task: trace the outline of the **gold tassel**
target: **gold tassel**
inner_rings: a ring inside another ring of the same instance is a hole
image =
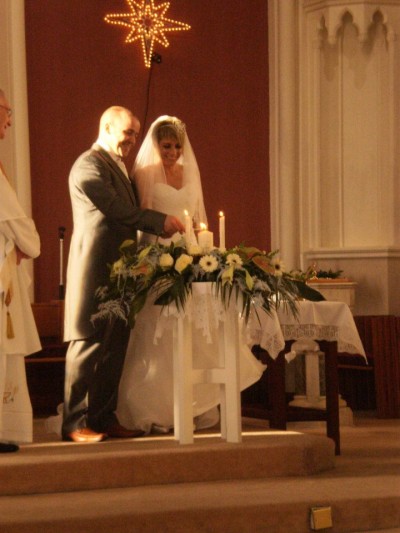
[[[10,305],[12,298],[12,290],[11,285],[10,287],[7,291],[5,299],[5,305],[8,307]]]
[[[9,311],[8,308],[11,302],[13,296],[12,291],[12,287],[10,284],[10,287],[7,292],[6,295],[5,300],[5,304],[7,308],[7,318],[6,331],[6,335],[8,339],[12,339],[15,338],[15,335],[11,316]]]
[[[6,334],[8,339],[12,339],[15,338],[14,330],[12,320],[9,311],[7,311],[7,329]]]

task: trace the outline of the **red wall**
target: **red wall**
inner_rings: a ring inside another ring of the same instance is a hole
[[[219,210],[226,211],[227,247],[243,242],[268,249],[270,245],[270,223],[268,161],[268,69],[267,2],[263,0],[173,0],[165,16],[191,24],[191,31],[167,34],[170,45],[167,49],[159,45],[154,48],[162,57],[162,63],[153,65],[151,72],[144,67],[140,45],[123,43],[128,30],[103,22],[105,13],[129,12],[127,0],[25,0],[33,213],[42,241],[42,255],[35,262],[36,302],[57,299],[59,282],[59,253],[58,226],[67,227],[64,254],[66,263],[72,223],[67,181],[70,168],[77,156],[96,140],[99,117],[104,109],[113,104],[123,105],[131,109],[141,120],[144,133],[155,118],[162,114],[176,115],[186,122],[189,136],[200,167],[210,228],[218,235],[217,215]],[[147,108],[147,120],[143,125]]]

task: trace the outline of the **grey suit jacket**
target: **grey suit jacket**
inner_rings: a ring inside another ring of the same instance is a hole
[[[95,143],[91,149],[80,156],[72,167],[69,178],[69,187],[72,206],[74,225],[68,261],[66,285],[64,341],[88,338],[96,332],[90,320],[92,314],[97,310],[98,302],[95,296],[97,287],[107,284],[109,277],[109,265],[119,258],[119,247],[125,239],[136,239],[136,229],[155,234],[162,234],[166,215],[152,210],[139,209],[131,183],[108,153]]]

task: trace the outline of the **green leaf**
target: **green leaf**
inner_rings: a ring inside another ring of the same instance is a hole
[[[222,281],[223,286],[224,285],[227,283],[232,284],[233,277],[234,273],[234,267],[235,266],[231,265],[224,271],[221,277]]]
[[[247,270],[245,271],[246,279],[246,285],[249,290],[252,290],[254,286],[254,282],[251,276]]]
[[[297,286],[299,296],[307,300],[314,301],[314,302],[323,301],[325,300],[324,296],[318,291],[312,288],[304,282],[297,280],[292,280],[292,283]]]

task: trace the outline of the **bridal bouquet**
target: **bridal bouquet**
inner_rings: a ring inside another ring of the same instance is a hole
[[[134,326],[136,316],[140,312],[149,296],[153,295],[155,305],[167,306],[174,303],[177,308],[183,310],[193,282],[213,282],[216,296],[221,298],[223,304],[228,305],[231,298],[240,299],[243,315],[247,321],[252,306],[268,312],[282,304],[286,305],[296,314],[296,302],[302,298],[315,301],[324,300],[323,296],[304,282],[285,272],[277,256],[278,251],[268,253],[253,247],[237,246],[225,251],[215,248],[206,253],[196,245],[186,247],[183,240],[166,246],[158,243],[137,247],[135,241],[124,241],[120,249],[121,257],[110,267],[110,279],[108,285],[97,289],[96,294],[99,299],[98,312],[92,316],[92,320],[103,319],[120,318]]]

